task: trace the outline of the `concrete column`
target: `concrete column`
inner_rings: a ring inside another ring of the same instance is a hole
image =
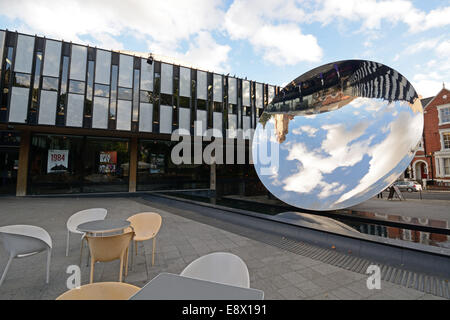
[[[16,192],[16,196],[25,196],[27,191],[27,183],[29,154],[31,138],[31,134],[30,131],[22,131],[21,136],[19,154],[19,161],[17,179]]]
[[[131,140],[130,147],[130,151],[129,172],[129,192],[136,192],[137,171],[138,159],[138,141],[137,137],[132,137]]]

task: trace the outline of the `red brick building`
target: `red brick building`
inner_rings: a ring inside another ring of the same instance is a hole
[[[416,154],[411,163],[408,174],[411,179],[422,182],[426,181],[428,188],[441,188],[450,189],[450,91],[444,86],[436,96],[427,98],[421,100],[424,108],[424,127],[423,138],[417,149]]]

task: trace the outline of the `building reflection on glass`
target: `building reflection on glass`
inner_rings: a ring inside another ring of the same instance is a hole
[[[361,60],[348,60],[325,65],[312,70],[295,79],[279,92],[269,104],[260,118],[255,132],[253,154],[256,169],[262,182],[272,193],[283,201],[300,208],[315,210],[327,210],[344,208],[364,201],[377,194],[395,181],[408,165],[414,154],[414,150],[422,135],[423,125],[423,109],[417,94],[408,80],[395,70],[379,63]],[[261,153],[258,149],[263,140],[267,143],[275,141],[278,145],[279,162],[273,161],[269,164],[258,159]],[[263,139],[263,136],[272,136],[276,139]]]

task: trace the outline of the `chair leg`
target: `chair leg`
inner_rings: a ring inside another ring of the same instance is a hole
[[[67,234],[66,245],[66,256],[68,256],[69,250],[69,242],[70,244],[69,240],[70,236],[70,232],[71,231],[67,230]]]
[[[123,267],[124,263],[124,256],[123,254],[120,260],[120,271],[119,278],[119,282],[122,282]]]
[[[13,259],[13,256],[10,256],[8,261],[1,278],[0,281],[0,286],[1,286],[6,276],[6,274],[8,270]]]
[[[82,239],[81,242],[80,257],[80,261],[79,265],[81,268],[82,264],[82,256],[84,243],[84,239]]]
[[[133,255],[134,257],[133,252],[134,247],[133,249],[134,243],[134,241],[131,241],[131,255],[130,253],[131,259],[131,263],[130,270],[134,269],[133,268],[133,264],[134,260]]]
[[[154,265],[154,261],[155,249],[155,245],[156,237],[154,237],[153,240],[152,255],[152,266]]]
[[[135,245],[136,256],[137,256],[138,250],[137,246],[138,247],[137,245],[137,241],[134,241]]]
[[[90,283],[93,283],[94,271],[94,261],[92,258],[91,262],[90,279]]]
[[[51,249],[48,249],[47,256],[47,265],[46,280],[47,285],[49,282],[50,267],[51,257]]]
[[[128,273],[128,262],[129,248],[127,247],[125,254],[125,277],[127,277]]]

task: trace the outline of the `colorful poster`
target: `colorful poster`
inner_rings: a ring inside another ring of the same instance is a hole
[[[99,173],[105,174],[106,173],[115,173],[116,171],[117,157],[117,152],[115,151],[102,151],[100,152],[99,161]]]
[[[57,173],[66,172],[68,169],[68,156],[69,150],[49,150],[48,152],[48,156],[47,173]]]

